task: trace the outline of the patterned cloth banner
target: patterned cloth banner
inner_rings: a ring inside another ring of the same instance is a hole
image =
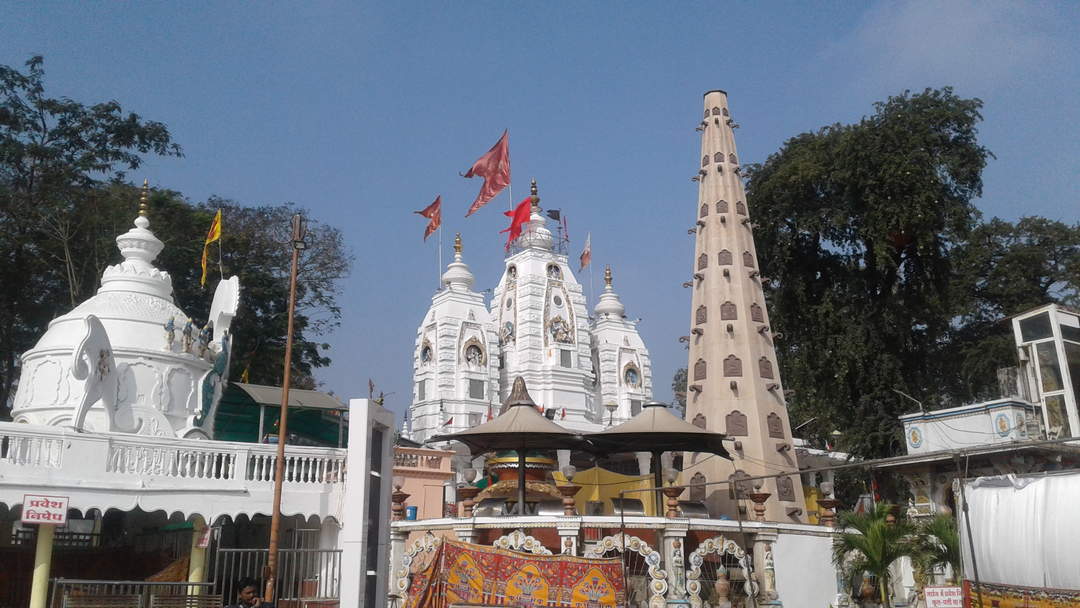
[[[428,567],[412,575],[406,608],[449,608],[453,606],[509,606],[527,608],[600,608],[624,606],[626,602],[622,563],[620,559],[592,559],[563,555],[533,555],[473,544],[445,540]]]
[[[1067,590],[1043,588],[1039,588],[983,583],[979,585],[983,602],[980,607],[979,596],[972,581],[964,579],[963,584],[965,601],[964,605],[970,608],[1072,608],[1080,605],[1080,590]]]

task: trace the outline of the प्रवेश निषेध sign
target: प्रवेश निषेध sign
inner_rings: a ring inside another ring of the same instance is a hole
[[[68,497],[37,495],[27,495],[23,497],[21,524],[44,524],[63,525],[67,523]]]
[[[929,586],[925,588],[924,593],[927,608],[960,608],[964,605],[962,588],[958,586]]]

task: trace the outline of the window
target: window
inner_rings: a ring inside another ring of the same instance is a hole
[[[478,426],[482,423],[482,415],[479,413],[468,413],[468,422],[470,428]]]
[[[1022,320],[1019,322],[1022,341],[1026,342],[1034,340],[1052,337],[1052,329],[1048,313],[1041,313],[1041,314]]]
[[[631,408],[631,415],[634,416],[638,415],[641,411],[642,402],[639,400],[630,400]]]
[[[482,380],[469,379],[469,399],[485,399],[485,382]]]
[[[1056,350],[1056,345],[1052,342],[1044,342],[1036,345],[1038,364],[1043,392],[1051,392],[1063,389],[1062,376]]]
[[[427,380],[420,380],[417,384],[417,401],[424,401],[426,398],[426,390]]]
[[[1068,417],[1064,395],[1058,395],[1046,397],[1044,401],[1047,413],[1048,421],[1047,425],[1050,437],[1054,439],[1061,437],[1072,437],[1073,435]]]
[[[570,350],[560,349],[560,363],[561,367],[568,368],[572,368],[572,355]]]

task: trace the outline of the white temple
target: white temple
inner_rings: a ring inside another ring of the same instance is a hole
[[[470,428],[497,414],[516,376],[524,378],[536,402],[555,407],[554,420],[567,428],[589,433],[628,419],[653,395],[649,353],[613,288],[610,268],[605,274],[605,289],[590,318],[582,286],[574,276],[567,255],[558,251],[541,209],[535,181],[532,185],[532,212],[527,227],[514,242],[515,252],[504,260],[505,270],[494,290],[489,311],[482,294],[473,290],[474,278],[463,260],[460,234],[455,240],[455,255],[442,278],[442,289],[435,294],[417,333],[414,356],[414,390],[411,408],[411,438],[417,440]]]

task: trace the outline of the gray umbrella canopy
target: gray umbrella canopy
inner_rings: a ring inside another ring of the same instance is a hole
[[[672,414],[665,404],[653,401],[645,404],[640,413],[628,421],[603,431],[589,434],[585,436],[595,451],[601,453],[654,452],[685,451],[711,453],[730,459],[730,455],[722,443],[724,435],[699,428]]]
[[[711,453],[727,459],[732,457],[721,443],[726,436],[697,427],[674,415],[663,403],[653,401],[645,404],[641,412],[628,421],[604,431],[585,435],[593,451],[602,454],[612,454],[634,452],[649,452],[653,453],[652,464],[655,487],[663,487],[659,458],[662,452],[683,451]],[[662,498],[659,492],[654,492],[658,514],[663,512]]]
[[[536,404],[529,395],[524,380],[519,376],[514,381],[510,395],[496,418],[473,428],[457,433],[433,436],[428,442],[456,441],[467,445],[474,456],[486,452],[502,450],[517,450],[519,483],[518,492],[519,514],[524,514],[525,492],[525,451],[529,449],[583,449],[588,445],[579,434],[570,431],[549,420],[537,411]]]

